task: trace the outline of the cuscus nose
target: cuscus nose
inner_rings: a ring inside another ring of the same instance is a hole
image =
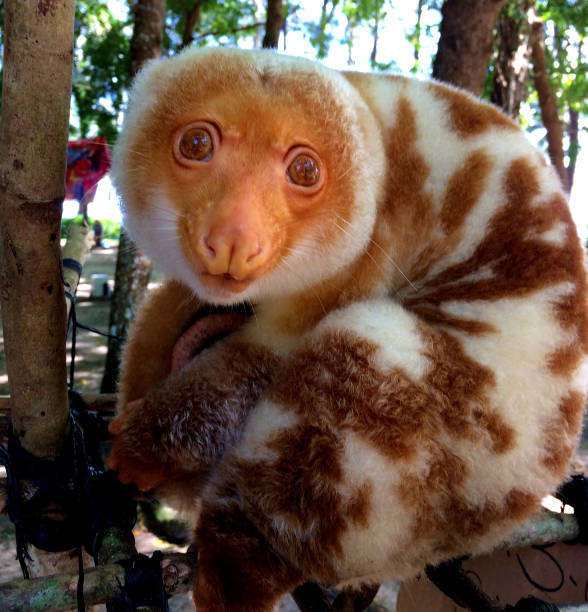
[[[264,261],[264,248],[257,233],[248,227],[244,228],[229,224],[215,227],[206,235],[202,236],[198,252],[208,272],[214,275],[227,275],[237,280],[245,280],[251,276]]]
[[[248,198],[240,198],[239,203],[225,206],[220,205],[211,211],[195,237],[195,245],[196,251],[207,272],[212,275],[220,276],[225,275],[239,281],[254,278],[267,261],[270,253],[267,225],[263,221],[262,216],[255,206]]]

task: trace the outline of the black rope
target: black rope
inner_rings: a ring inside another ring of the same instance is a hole
[[[462,567],[462,562],[469,557],[462,557],[444,562],[436,566],[427,566],[425,571],[427,576],[432,583],[448,597],[461,607],[477,612],[558,612],[559,608],[555,604],[541,600],[532,596],[526,597],[518,601],[516,605],[509,605],[502,607],[496,602],[490,599],[488,595],[475,583]]]
[[[30,578],[27,562],[31,560],[28,550],[29,544],[47,552],[59,552],[77,549],[79,575],[77,589],[78,611],[85,610],[83,591],[84,578],[83,565],[83,547],[95,558],[106,530],[115,526],[130,532],[136,521],[136,506],[133,500],[134,489],[119,482],[115,473],[104,471],[99,442],[108,438],[107,423],[101,416],[88,412],[81,396],[72,389],[75,377],[76,332],[77,322],[74,296],[66,291],[66,297],[71,300],[70,321],[72,325],[72,343],[69,388],[69,434],[60,455],[54,458],[39,458],[24,449],[12,429],[8,430],[8,446],[0,445],[0,462],[7,468],[6,508],[10,518],[15,525],[17,556],[24,578]],[[34,493],[26,500],[20,487],[24,480]],[[46,509],[55,507],[55,501],[59,509],[59,518]]]
[[[11,456],[13,434],[11,430],[8,433],[8,446],[0,445],[0,465],[5,466],[7,474],[6,486],[1,487],[5,490],[6,498],[6,504],[5,508],[11,520],[15,526],[15,533],[17,557],[24,578],[28,580],[29,576],[28,568],[26,565],[26,560],[31,560],[28,554],[22,526],[21,498],[17,473],[13,467],[14,461],[13,462],[14,451]]]
[[[76,324],[77,328],[86,330],[101,336],[108,338],[117,340],[120,342],[124,341],[123,337],[105,332],[91,326],[83,324],[78,321]]]
[[[83,403],[79,394],[70,391],[70,433],[61,455],[55,458],[40,458],[31,454],[22,447],[13,431],[9,430],[7,447],[0,447],[0,462],[7,467],[7,510],[16,530],[17,555],[24,577],[30,578],[26,563],[29,559],[27,544],[49,552],[59,552],[74,549],[78,549],[78,563],[80,570],[78,586],[78,608],[83,611],[83,573],[82,547],[95,558],[106,530],[115,526],[130,532],[136,520],[136,507],[133,498],[134,488],[119,483],[115,473],[103,470],[99,447],[100,440],[107,436],[107,424],[101,417],[80,409]],[[24,479],[35,492],[24,502],[20,484]],[[56,500],[61,512],[64,518],[57,519],[46,511]]]
[[[430,581],[442,592],[448,597],[452,599],[458,606],[478,612],[497,612],[499,609],[483,590],[477,585],[465,571],[462,566],[462,562],[469,557],[462,557],[443,562],[436,566],[427,565],[425,569],[425,572]]]
[[[74,391],[77,327],[108,337],[115,337],[79,323],[76,315],[75,296],[66,291],[66,296],[71,302],[69,325],[72,331],[69,382],[69,434],[60,456],[53,458],[38,458],[23,448],[13,430],[9,429],[7,446],[0,445],[0,463],[7,468],[6,509],[15,526],[17,555],[24,577],[29,579],[29,572],[26,562],[31,560],[28,550],[29,543],[44,551],[55,552],[77,549],[78,565],[77,603],[79,612],[85,610],[84,594],[83,547],[96,561],[103,537],[109,528],[115,527],[130,533],[136,521],[136,505],[133,499],[134,487],[120,483],[115,472],[104,470],[100,447],[101,441],[108,438],[107,422],[99,415],[89,413],[80,394]],[[125,562],[125,584],[117,601],[127,602],[116,610],[136,610],[138,606],[154,602],[163,610],[168,610],[160,563],[161,553],[155,553],[150,560],[141,555]],[[34,493],[26,500],[20,487],[24,480]],[[64,265],[79,272],[77,261],[65,259]],[[50,514],[49,508],[55,507],[55,501],[60,509],[60,520]]]
[[[125,580],[124,585],[119,583],[119,592],[115,599],[109,603],[109,612],[135,612],[140,606],[154,607],[165,612],[169,612],[168,600],[163,581],[161,569],[162,552],[156,550],[150,558],[139,553],[130,558],[118,562],[125,569]]]

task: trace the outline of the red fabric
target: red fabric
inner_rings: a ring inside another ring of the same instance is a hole
[[[110,151],[106,143],[106,139],[101,137],[90,140],[69,141],[67,155],[66,188],[66,199],[76,199],[81,203],[96,186],[98,182],[108,171],[111,165]]]

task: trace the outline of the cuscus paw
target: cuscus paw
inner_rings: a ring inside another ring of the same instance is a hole
[[[160,462],[151,459],[147,461],[130,452],[127,437],[132,438],[131,426],[129,422],[132,413],[140,407],[142,400],[136,400],[128,403],[126,409],[109,426],[109,431],[114,437],[112,449],[106,463],[109,468],[118,472],[118,478],[124,484],[133,484],[141,491],[147,491],[154,488],[167,479],[167,468]]]

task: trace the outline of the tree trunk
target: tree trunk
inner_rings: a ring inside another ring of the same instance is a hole
[[[133,34],[130,45],[131,67],[131,78],[135,75],[144,63],[150,59],[161,57],[163,32],[165,16],[165,0],[136,0],[132,7],[134,22]]]
[[[566,170],[567,174],[567,186],[569,191],[571,192],[573,184],[577,158],[579,150],[578,132],[579,126],[579,111],[574,109],[570,105],[569,109],[568,134],[569,141],[568,154],[569,162]]]
[[[101,385],[101,393],[116,393],[121,359],[122,349],[137,307],[147,288],[151,273],[151,262],[132,242],[124,228],[121,228],[118,254],[115,275],[115,289],[113,295],[110,314],[108,346],[104,373]]]
[[[348,22],[346,27],[345,36],[348,51],[347,56],[347,66],[354,66],[353,54],[354,40],[355,36],[354,32],[354,28],[350,22]]]
[[[378,49],[379,27],[379,20],[377,11],[374,17],[374,23],[371,29],[373,43],[372,44],[372,50],[370,56],[370,64],[372,68],[377,68],[377,53]]]
[[[492,33],[499,11],[507,0],[446,0],[443,5],[439,45],[433,66],[433,77],[468,90],[476,95],[480,95],[483,89],[486,72],[493,49],[493,40]]]
[[[2,121],[0,131],[0,229],[2,237],[2,274],[0,285],[9,386],[12,398],[12,422],[17,436],[26,450],[38,456],[56,456],[60,452],[68,425],[68,410],[65,350],[66,308],[60,266],[60,223],[64,194],[73,50],[74,0],[51,3],[34,0],[6,0],[5,5],[5,36],[2,102]]]
[[[421,28],[421,24],[423,8],[424,0],[418,0],[417,9],[417,17],[415,29],[413,37],[414,53],[414,64],[412,72],[417,72],[419,66],[420,48]]]
[[[278,46],[280,32],[283,24],[283,5],[282,0],[267,0],[267,10],[265,30],[265,34],[262,43],[262,48],[277,48]]]
[[[316,36],[314,41],[310,41],[317,47],[317,59],[323,59],[327,56],[329,47],[329,38],[326,33],[326,29],[333,19],[335,10],[339,0],[323,0],[322,8]],[[329,6],[329,2],[331,2],[330,11],[328,10]]]
[[[51,461],[59,456],[66,440],[69,427],[65,345],[67,317],[61,268],[60,227],[65,179],[72,69],[75,1],[43,2],[36,0],[7,0],[4,5],[5,15],[4,64],[0,137],[0,233],[2,240],[0,288],[8,378],[11,397],[11,420],[13,429],[22,447],[31,454]],[[21,557],[23,571],[30,575],[53,573],[71,565],[70,552],[52,554],[30,546],[27,562]],[[37,491],[38,485],[30,480],[19,480],[17,494],[24,501]],[[46,519],[60,514],[58,495],[38,512]],[[18,529],[19,539],[27,536]],[[13,477],[19,478],[17,467]]]
[[[204,0],[196,0],[195,4],[188,12],[186,18],[186,22],[183,33],[180,49],[184,48],[191,45],[193,41],[193,35],[196,24],[198,24],[200,20],[201,8]]]
[[[507,114],[515,120],[519,119],[520,106],[527,96],[527,83],[529,71],[529,61],[531,53],[530,38],[530,29],[527,23],[519,22],[503,10],[498,19],[496,36],[497,46],[497,53],[494,64],[495,72],[491,101],[498,106]],[[517,6],[524,14],[530,7],[533,0],[519,0]]]
[[[110,313],[109,332],[112,336],[108,342],[108,349],[101,389],[102,393],[111,393],[116,391],[123,342],[128,333],[130,323],[140,300],[146,292],[151,272],[151,263],[132,242],[127,233],[123,230],[120,237],[115,277],[115,284]],[[161,56],[165,11],[165,0],[138,0],[133,8],[135,22],[131,46],[131,76],[135,75],[145,61]]]
[[[531,36],[534,85],[537,91],[543,124],[547,131],[548,153],[552,164],[560,177],[565,188],[567,188],[567,176],[564,163],[563,142],[563,131],[561,122],[559,117],[556,97],[550,82],[546,57],[543,22],[533,9],[528,13],[532,30]]]

